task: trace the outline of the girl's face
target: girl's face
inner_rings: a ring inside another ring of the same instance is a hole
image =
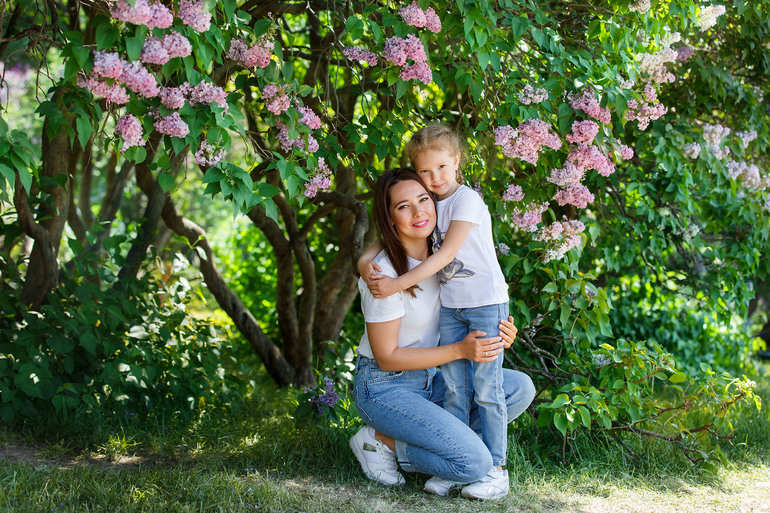
[[[436,211],[434,202],[430,195],[423,186],[415,180],[404,180],[392,186],[389,191],[390,204],[389,209],[390,218],[402,242],[406,245],[411,241],[424,242],[431,234],[436,224]]]
[[[434,193],[439,200],[445,199],[453,194],[459,187],[457,180],[457,175],[460,159],[460,153],[452,153],[448,148],[433,149],[429,148],[421,151],[414,160],[415,169],[422,180],[430,191]]]

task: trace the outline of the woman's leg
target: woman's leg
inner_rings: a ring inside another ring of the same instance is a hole
[[[398,373],[391,373],[379,370],[373,360],[362,363],[360,358],[354,386],[354,396],[360,413],[365,422],[381,433],[394,438],[398,460],[406,470],[413,470],[455,481],[472,482],[484,476],[492,464],[491,456],[481,440],[461,421],[430,400],[432,384],[432,371],[410,371]]]

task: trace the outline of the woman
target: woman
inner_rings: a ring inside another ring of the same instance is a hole
[[[350,444],[367,477],[385,484],[403,484],[403,478],[397,470],[396,459],[404,471],[425,473],[435,476],[426,482],[425,491],[446,495],[451,488],[467,483],[473,483],[463,489],[463,495],[481,499],[502,497],[508,490],[492,489],[480,481],[492,467],[492,456],[477,434],[480,430],[478,411],[472,411],[470,427],[442,408],[444,383],[436,366],[462,358],[478,362],[492,362],[504,349],[499,337],[483,339],[483,332],[472,332],[461,341],[438,346],[439,288],[438,278],[434,276],[407,290],[383,299],[374,299],[362,279],[359,283],[366,328],[359,346],[354,387],[354,397],[360,413],[367,425],[351,439]],[[395,169],[381,176],[375,186],[374,215],[384,250],[374,259],[384,274],[393,277],[403,274],[430,255],[429,237],[436,223],[436,202],[415,172],[408,169]],[[505,369],[504,386],[509,423],[521,414],[532,401],[535,391],[531,379],[523,373]],[[516,329],[500,324],[509,346]]]

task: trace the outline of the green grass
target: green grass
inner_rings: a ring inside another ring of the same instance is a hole
[[[728,463],[712,467],[694,467],[676,449],[648,440],[625,440],[635,456],[629,456],[614,440],[599,436],[580,436],[572,442],[566,463],[561,461],[561,445],[527,418],[520,419],[511,430],[509,465],[512,493],[503,500],[481,504],[456,497],[442,498],[425,495],[421,490],[426,476],[408,475],[406,487],[386,488],[365,479],[346,445],[349,433],[310,426],[298,428],[291,417],[290,392],[263,394],[264,399],[235,406],[231,412],[213,411],[184,426],[162,416],[139,423],[129,419],[71,419],[66,423],[40,421],[0,429],[0,511],[19,512],[241,512],[397,512],[532,511],[537,512],[674,511],[770,511],[770,449],[770,378],[766,375],[759,384],[765,407],[761,412],[747,405],[734,410],[730,417],[736,429],[733,440],[720,442]]]

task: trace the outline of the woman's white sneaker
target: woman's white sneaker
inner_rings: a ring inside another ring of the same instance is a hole
[[[446,496],[453,489],[460,487],[467,483],[448,480],[435,476],[434,476],[427,480],[424,486],[424,491],[428,493],[435,494],[441,496]]]
[[[403,477],[397,470],[396,454],[379,441],[375,439],[368,426],[364,426],[350,439],[349,444],[361,466],[365,474],[368,478],[385,485],[402,485],[406,482]]]
[[[509,480],[507,470],[499,470],[494,467],[480,480],[463,487],[462,496],[468,498],[484,500],[501,498],[507,495],[509,491]]]

